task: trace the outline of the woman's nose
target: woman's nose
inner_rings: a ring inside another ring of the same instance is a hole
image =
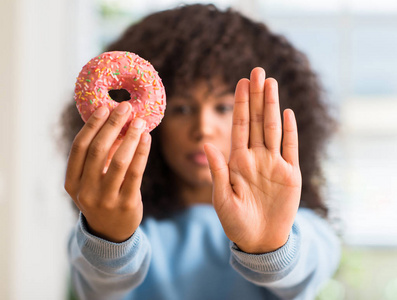
[[[210,137],[213,135],[215,128],[215,117],[214,119],[210,111],[204,108],[198,111],[195,116],[195,120],[193,126],[193,138],[197,140],[201,140],[201,139]]]

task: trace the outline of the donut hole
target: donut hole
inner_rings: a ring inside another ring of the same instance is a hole
[[[114,90],[109,90],[108,93],[109,95],[112,99],[113,100],[119,103],[124,102],[122,101],[127,101],[131,99],[131,95],[130,94],[127,90],[123,89],[112,89]]]

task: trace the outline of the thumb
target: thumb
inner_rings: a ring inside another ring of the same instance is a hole
[[[204,145],[204,149],[209,165],[213,182],[213,201],[217,202],[221,201],[226,198],[225,196],[229,194],[232,190],[231,189],[229,177],[229,169],[226,161],[224,156],[216,147],[208,143]]]

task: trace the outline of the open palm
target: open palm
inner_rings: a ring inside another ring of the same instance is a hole
[[[235,105],[233,114],[232,143],[229,163],[220,152],[211,144],[205,144],[205,150],[210,166],[213,179],[213,204],[227,236],[232,241],[242,250],[248,253],[263,253],[273,251],[284,245],[287,240],[299,205],[301,190],[301,178],[298,153],[298,138],[296,122],[293,112],[288,109],[284,111],[284,123],[282,127],[278,94],[277,82],[271,78],[265,79],[265,71],[261,68],[252,69],[250,80],[242,78],[237,85],[235,95]]]

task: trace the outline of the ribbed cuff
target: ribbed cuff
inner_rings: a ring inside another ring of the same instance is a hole
[[[236,269],[240,269],[241,266],[254,272],[261,273],[289,273],[289,271],[295,264],[299,256],[300,242],[300,234],[298,226],[295,223],[292,228],[288,239],[285,245],[273,252],[261,254],[251,254],[241,251],[235,243],[231,243],[231,263]]]
[[[146,237],[139,227],[130,238],[125,241],[121,243],[114,243],[98,237],[90,233],[88,230],[87,222],[83,214],[80,211],[79,221],[77,225],[77,231],[76,233],[78,242],[80,249],[84,248],[89,251],[93,255],[99,257],[103,259],[114,259],[121,258],[127,255],[133,255],[133,252],[138,251],[140,245]]]

